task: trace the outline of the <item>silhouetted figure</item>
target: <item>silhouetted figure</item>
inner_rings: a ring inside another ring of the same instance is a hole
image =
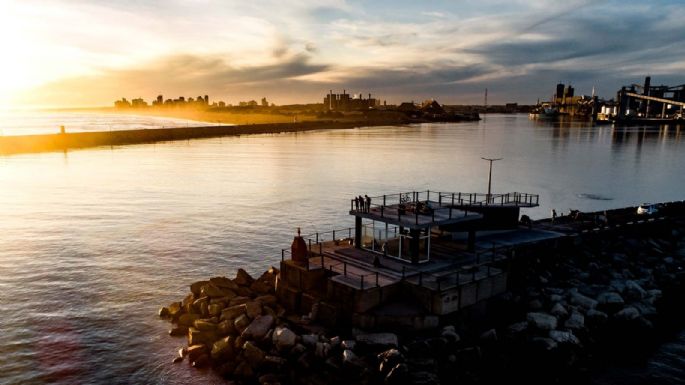
[[[556,210],[554,209],[551,210],[552,219],[552,223],[554,223],[556,219],[557,215]]]
[[[361,211],[365,211],[364,203],[364,199],[361,195],[359,196],[358,197],[359,203]]]
[[[365,200],[366,212],[370,212],[371,198],[366,195],[365,196]]]
[[[529,229],[532,229],[532,222],[529,216],[527,215],[522,215],[520,221],[522,225],[527,225]]]
[[[355,211],[358,211],[359,209],[359,198],[357,197],[355,197],[354,200]]]

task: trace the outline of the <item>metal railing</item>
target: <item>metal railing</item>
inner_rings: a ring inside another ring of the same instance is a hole
[[[446,208],[450,209],[449,218],[452,218],[451,208],[457,207],[463,210],[467,207],[480,206],[510,205],[521,206],[539,206],[539,195],[535,194],[515,192],[496,194],[453,192],[438,192],[427,190],[384,195],[372,197],[358,197],[350,200],[350,212],[369,212],[380,213],[382,218],[386,217],[386,212],[390,206],[395,209],[398,219],[408,212],[412,212],[418,219],[418,215],[430,215],[435,216],[435,210]]]

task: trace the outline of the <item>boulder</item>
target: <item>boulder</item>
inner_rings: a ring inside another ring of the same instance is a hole
[[[183,361],[184,357],[180,356],[176,356],[173,360],[172,362],[174,363],[178,363],[182,361]]]
[[[365,366],[362,360],[351,350],[345,349],[342,354],[342,362],[343,368],[357,372],[363,370],[364,366]]]
[[[234,280],[235,283],[240,286],[250,286],[254,280],[244,269],[240,268],[237,272],[236,277]]]
[[[270,306],[276,305],[278,302],[278,298],[274,295],[268,294],[266,295],[262,295],[255,298],[255,301],[261,302],[263,305]]]
[[[564,325],[565,328],[573,330],[579,330],[583,329],[585,325],[585,321],[584,316],[580,313],[576,311],[574,311],[565,322]]]
[[[234,338],[229,336],[219,340],[215,342],[212,347],[211,354],[212,359],[217,360],[224,359],[224,358],[233,356],[233,352]]]
[[[200,355],[208,353],[207,352],[207,347],[203,344],[194,344],[196,345],[192,345],[187,348],[187,354],[188,358],[191,363],[197,359]]]
[[[211,316],[219,316],[221,313],[224,307],[221,303],[216,303],[214,304],[210,304],[208,307],[208,314]]]
[[[209,281],[199,281],[191,284],[190,287],[192,294],[199,297],[201,292],[202,287],[210,283]]]
[[[262,314],[262,306],[261,302],[255,301],[250,301],[245,304],[247,316],[251,319],[255,319],[256,318],[260,315]]]
[[[522,322],[515,323],[508,326],[506,330],[506,334],[512,337],[514,337],[524,332],[528,329],[529,323],[528,321],[520,321]]]
[[[168,310],[168,315],[173,318],[175,318],[179,316],[182,310],[182,306],[181,302],[174,302],[169,305]]]
[[[319,342],[319,336],[314,334],[305,334],[307,335],[302,335],[302,343],[306,346],[311,347],[315,347],[316,343]]]
[[[237,331],[232,321],[230,320],[224,320],[217,324],[217,329],[216,331],[218,335],[223,336],[230,334],[237,334]]]
[[[606,313],[597,310],[591,309],[586,314],[586,318],[589,320],[587,321],[596,324],[602,324],[608,320],[608,316]]]
[[[373,349],[377,349],[398,348],[398,338],[396,334],[390,333],[371,333],[369,334],[362,334],[357,336],[356,339],[357,342]]]
[[[286,359],[278,356],[272,355],[266,355],[262,365],[267,368],[279,372],[281,372],[283,368],[287,363]]]
[[[635,281],[631,280],[627,280],[625,283],[624,293],[627,298],[633,300],[639,300],[647,296],[646,290],[642,288],[642,286]]]
[[[217,338],[217,334],[212,331],[201,331],[191,326],[188,330],[188,345],[190,346],[199,344],[203,344],[211,346]]]
[[[244,296],[240,295],[231,299],[229,303],[229,307],[245,304],[250,301],[250,297],[248,296]]]
[[[398,350],[393,348],[394,349],[389,349],[377,355],[377,357],[380,362],[380,366],[379,369],[381,373],[386,374],[393,368],[398,364],[404,362],[404,358],[402,354]]]
[[[291,348],[295,345],[297,336],[294,332],[285,327],[277,327],[274,331],[272,338],[273,343],[278,350],[286,350]]]
[[[178,320],[178,325],[183,326],[191,326],[197,320],[201,318],[201,314],[194,314],[184,313],[186,314],[181,314]]]
[[[607,308],[620,308],[624,306],[624,301],[622,297],[618,293],[614,292],[602,292],[597,298],[597,300],[601,306],[602,305]]]
[[[455,331],[455,327],[450,325],[443,328],[441,332],[441,337],[445,339],[448,343],[455,344],[459,342],[460,341],[460,337],[458,333]]]
[[[576,336],[572,332],[555,330],[551,330],[549,333],[549,337],[554,341],[559,344],[565,344],[578,345],[581,343]]]
[[[246,339],[262,340],[268,332],[272,326],[274,322],[274,318],[268,314],[263,316],[259,316],[252,321],[247,328],[243,331],[241,336]]]
[[[558,318],[564,318],[568,316],[568,312],[564,306],[560,303],[556,302],[552,307],[550,311],[550,315],[551,314]]]
[[[255,281],[250,285],[250,289],[254,292],[262,295],[272,293],[274,292],[274,288],[273,284],[260,279]]]
[[[538,299],[534,299],[528,302],[528,309],[532,311],[542,310],[543,306],[542,302]]]
[[[530,325],[540,330],[552,330],[556,329],[557,325],[557,318],[551,315],[545,313],[535,312],[527,313],[527,320]]]
[[[587,310],[596,308],[598,302],[595,300],[577,292],[575,292],[570,294],[570,303],[578,306],[582,307]]]
[[[217,330],[217,325],[214,323],[206,321],[206,320],[199,319],[193,322],[195,323],[193,324],[195,328],[201,331],[212,331],[212,332]]]
[[[209,283],[202,287],[201,292],[201,296],[207,296],[211,298],[233,298],[237,296],[236,292],[226,288],[221,288]]]
[[[409,370],[407,365],[403,363],[399,363],[394,367],[390,370],[384,379],[384,385],[395,385],[406,384],[410,382],[409,375]]]
[[[324,359],[328,357],[331,347],[329,343],[325,342],[318,342],[315,346],[315,355],[320,358]]]
[[[246,306],[244,305],[236,305],[224,309],[222,310],[220,319],[223,320],[233,320],[237,318],[239,316],[246,313]]]
[[[240,314],[234,321],[234,326],[237,331],[241,333],[250,325],[250,319],[244,314]]]
[[[158,312],[159,317],[164,318],[168,317],[169,315],[169,309],[166,307],[161,307]]]
[[[356,346],[356,341],[352,340],[343,340],[341,343],[342,348],[346,350],[354,350]]]
[[[210,278],[209,283],[211,283],[216,286],[220,288],[225,288],[230,290],[235,291],[238,289],[238,285],[230,279],[225,277],[212,277],[214,278]]]
[[[629,321],[640,317],[640,313],[635,307],[629,306],[624,308],[618,312],[614,314],[614,318],[618,320],[625,321]]]
[[[264,360],[266,355],[255,343],[251,341],[246,341],[243,346],[243,356],[246,362],[248,362],[252,368],[257,368]]]

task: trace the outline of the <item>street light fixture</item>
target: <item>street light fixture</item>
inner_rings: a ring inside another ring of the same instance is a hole
[[[491,183],[492,169],[492,165],[493,161],[496,161],[504,159],[502,158],[483,158],[483,157],[480,159],[486,160],[490,162],[489,167],[488,189],[487,196],[487,202],[490,203],[491,195]]]

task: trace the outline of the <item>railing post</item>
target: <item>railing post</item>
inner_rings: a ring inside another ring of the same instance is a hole
[[[348,228],[348,238],[352,238],[351,235],[351,228]]]
[[[382,207],[381,205],[381,211],[380,209],[381,217],[382,218],[384,218],[384,206],[385,208],[384,204]]]
[[[343,272],[345,277],[347,277],[347,263],[345,262],[343,262],[344,266],[343,267]]]
[[[321,264],[322,269],[325,269],[324,257],[322,253],[320,254]]]
[[[311,254],[311,238],[308,239],[309,244],[308,251],[308,256],[312,255]]]
[[[323,259],[322,250],[322,243],[319,243],[319,252]]]
[[[383,195],[383,206],[387,205],[386,204],[386,195]]]
[[[353,211],[353,206],[354,208],[353,204],[354,200],[350,200],[350,211]]]
[[[316,243],[319,243],[319,234],[317,231],[316,236]]]
[[[427,190],[427,199],[425,200],[430,201],[430,190]]]
[[[418,218],[419,214],[418,213],[418,209],[417,211],[415,207],[415,224],[418,224]]]
[[[461,196],[461,192],[459,192],[458,195],[458,199],[461,205],[461,200],[462,200]],[[454,194],[452,194],[453,203],[454,205]]]
[[[449,209],[449,219],[452,219],[452,208],[454,207],[450,206]]]
[[[281,249],[281,258],[282,262],[284,261],[284,257],[285,249]]]
[[[364,288],[364,275],[361,275],[360,278],[360,282],[361,290],[365,289]]]
[[[334,242],[336,240],[335,231],[335,230],[332,231],[332,236]]]
[[[377,272],[375,272],[376,287],[379,287],[379,273]]]

